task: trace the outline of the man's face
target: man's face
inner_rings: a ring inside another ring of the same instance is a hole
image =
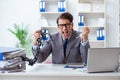
[[[67,19],[59,19],[58,22],[58,26],[59,32],[62,36],[65,40],[66,39],[71,35],[73,27],[73,23],[72,23]]]

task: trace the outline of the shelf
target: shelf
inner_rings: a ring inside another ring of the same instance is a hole
[[[40,21],[45,20],[47,22],[47,26],[57,26],[56,21],[57,18],[61,13],[63,13],[67,11],[67,8],[66,8],[66,2],[67,0],[63,0],[61,1],[61,0],[44,0],[45,1],[45,12],[43,11],[44,12],[40,11]],[[58,2],[60,5],[59,6],[62,6],[63,8],[61,10],[63,10],[63,11],[60,11],[58,7]],[[39,3],[39,6],[41,6],[43,4]],[[42,25],[43,23],[40,23]],[[41,9],[41,7],[39,7]],[[64,6],[64,7],[63,6]]]
[[[94,41],[90,41],[90,47],[93,48],[104,48],[105,46],[104,47],[104,42],[103,41],[99,41],[95,42]]]
[[[105,7],[104,2],[105,4],[104,0],[78,0],[79,5],[80,4],[85,4],[86,6],[86,2],[88,4],[89,2],[90,6],[89,4],[88,9],[90,7],[92,12],[104,12],[105,11]],[[85,5],[83,5],[83,6],[84,6]]]
[[[90,33],[95,34],[97,29],[103,28],[106,29],[103,27],[94,27],[88,26],[90,30]],[[78,27],[78,31],[82,31],[82,28],[85,28],[83,27]]]
[[[56,2],[61,0],[45,0],[43,1],[50,2]],[[66,0],[62,0],[64,1]]]
[[[102,27],[97,25],[95,26],[90,26],[88,25],[89,28],[92,29],[104,28],[106,28],[104,26]],[[78,30],[80,30],[85,27],[81,26],[78,26]]]
[[[89,27],[90,31],[89,36],[90,45],[92,48],[96,48],[96,47],[98,48],[105,47],[106,41],[106,36],[105,38],[106,34],[106,23],[105,10],[105,6],[104,2],[105,4],[104,0],[78,0],[78,10],[77,8],[78,12],[78,23],[81,22],[79,25],[83,23],[84,25]],[[105,39],[103,40],[97,40],[97,33],[98,35],[97,31],[101,29],[104,29],[104,34],[103,32]],[[82,28],[82,26],[78,26],[78,30],[81,31],[82,31],[83,26]]]
[[[78,26],[78,21],[81,21],[77,18],[79,18],[79,15],[85,16],[84,17],[85,26],[88,26],[90,29],[89,39],[91,47],[105,47],[106,43],[106,18],[105,14],[106,16],[105,9],[105,5],[104,1],[106,0],[77,0],[77,2],[68,0],[65,0],[65,5],[66,9],[65,12],[67,12],[67,11],[72,13],[74,18],[74,25],[75,25],[74,29],[80,31],[82,31],[82,28],[84,27]],[[44,27],[40,27],[43,29],[47,29],[49,32],[50,33],[54,33],[58,32],[56,20],[58,16],[62,13],[65,13],[63,12],[58,12],[58,1],[60,0],[45,0],[46,2],[46,12],[40,12],[40,19],[44,19],[47,20],[48,25]],[[101,28],[104,28],[105,36],[104,34],[105,39],[103,40],[97,40],[97,30]],[[73,4],[73,5],[69,5],[72,4]],[[72,6],[74,5],[74,7]]]
[[[57,14],[55,15],[63,13],[65,12],[40,12],[41,15],[50,15]]]
[[[92,43],[104,43],[104,40],[88,40]]]
[[[86,13],[81,12],[83,13],[79,12],[78,15],[80,16],[81,14],[84,18],[85,25],[90,26],[99,26],[104,27],[100,25],[104,25],[104,23],[101,24],[101,22],[105,21],[104,18],[104,13],[97,13],[99,12],[95,13],[97,12],[92,13],[94,12],[90,13],[91,12],[88,13],[84,12]],[[78,20],[79,22],[79,19]]]
[[[45,27],[40,27],[43,28],[57,28],[57,26],[43,26]]]
[[[104,12],[96,12],[98,11],[94,12],[90,11],[92,12],[79,12],[79,14],[104,14]]]

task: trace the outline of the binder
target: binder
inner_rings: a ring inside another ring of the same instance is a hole
[[[25,51],[24,49],[20,48],[16,48],[4,47],[0,47],[0,51],[2,58],[0,62],[0,72],[3,72],[1,73],[6,72],[11,72],[22,71],[26,69],[26,66],[25,61],[22,61],[22,56],[26,56]]]
[[[97,40],[104,40],[105,39],[104,35],[105,37],[104,32],[104,28],[100,28],[98,29],[97,30]]]

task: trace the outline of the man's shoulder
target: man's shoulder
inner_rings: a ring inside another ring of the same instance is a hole
[[[76,35],[80,35],[82,33],[80,31],[74,30],[73,29],[73,34]]]
[[[57,33],[52,33],[51,36],[53,37],[54,36],[58,36],[59,34],[59,32],[55,32]]]
[[[53,33],[51,34],[51,38],[54,39],[59,37],[59,32],[55,33]]]

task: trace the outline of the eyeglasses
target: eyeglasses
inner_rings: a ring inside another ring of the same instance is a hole
[[[68,28],[69,28],[72,23],[68,23],[64,24],[58,24],[58,26],[61,30],[63,27]]]

